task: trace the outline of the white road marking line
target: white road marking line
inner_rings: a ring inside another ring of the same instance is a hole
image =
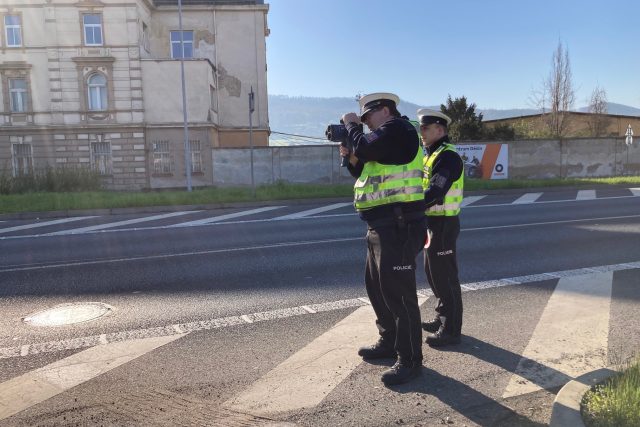
[[[291,247],[318,244],[333,243],[353,241],[361,241],[362,237],[334,239],[311,241],[287,242],[249,247],[229,248],[181,253],[143,256],[114,259],[110,259],[90,261],[80,261],[58,264],[36,265],[31,264],[25,265],[14,265],[7,268],[0,268],[0,273],[5,272],[11,272],[37,270],[65,267],[106,264],[157,259],[166,259],[179,257],[243,251],[285,247]],[[611,217],[588,218],[584,219],[555,221],[535,223],[518,224],[472,228],[462,228],[461,232],[523,227],[586,222],[619,219],[639,218],[640,215],[634,215]]]
[[[579,190],[576,197],[576,200],[588,200],[595,199],[596,197],[596,191],[594,190]]]
[[[260,213],[282,208],[285,206],[267,206],[269,207],[264,207],[250,210],[237,212],[230,214],[223,215],[186,222],[166,226],[167,228],[196,226],[209,224],[239,217]]]
[[[521,395],[560,385],[587,372],[607,366],[607,358],[609,319],[613,272],[607,272],[578,276],[561,278],[547,304],[535,330],[504,393],[503,398]]]
[[[352,201],[347,203],[338,203],[316,208],[303,211],[287,215],[276,217],[272,220],[285,220],[296,219],[306,217],[311,215],[341,208],[348,206],[352,206],[353,205]]]
[[[462,231],[477,231],[493,229],[512,228],[534,226],[549,225],[558,224],[573,223],[606,220],[623,219],[636,218],[640,217],[640,215],[628,215],[624,216],[609,217],[593,218],[584,219],[568,220],[564,220],[544,222],[537,223],[515,224],[506,225],[500,226],[491,226],[472,228],[466,228],[460,230]]]
[[[335,243],[351,241],[362,240],[362,236],[355,238],[350,238],[332,239],[312,241],[288,242],[264,245],[248,247],[232,248],[225,248],[213,250],[199,251],[171,254],[157,255],[112,259],[89,261],[79,261],[59,264],[15,266],[8,268],[0,268],[0,273],[5,272],[11,272],[37,270],[66,267],[107,264],[145,260],[171,258],[200,255],[206,255],[220,253],[236,252],[252,250],[257,250],[273,248],[291,247],[329,243]]]
[[[311,314],[315,314],[317,312],[308,306],[306,305],[302,305],[304,306],[301,306],[304,310]]]
[[[36,223],[24,225],[5,228],[0,230],[0,234],[15,231],[23,230],[54,225],[67,223],[77,221],[94,218],[97,216],[85,216],[83,217],[77,217],[67,218],[55,220]]]
[[[242,320],[249,324],[253,323],[253,320],[247,315],[242,315],[240,316]]]
[[[486,197],[485,195],[480,195],[482,196],[468,196],[464,197],[462,203],[461,202],[461,207],[465,207],[482,199]]]
[[[537,199],[541,197],[543,193],[537,192],[539,193],[527,193],[519,197],[519,198],[512,202],[512,204],[525,204],[534,203]]]
[[[225,317],[145,329],[131,330],[106,334],[106,338],[109,343],[119,342],[137,338],[160,337],[196,331],[213,329],[247,324],[240,316]],[[23,346],[0,348],[0,359],[10,358],[71,350],[95,346],[100,344],[100,334],[57,341],[29,344]],[[254,322],[267,321],[271,320],[311,314],[309,310],[318,313],[369,305],[368,299],[364,297],[356,298],[267,311],[247,315]],[[463,283],[464,288],[471,291],[538,282],[549,279],[550,275],[540,274],[476,282]],[[561,277],[570,277],[587,276],[599,271],[616,271],[640,269],[640,261],[626,263],[571,270],[552,273]],[[417,289],[418,297],[428,297],[434,294],[429,289]]]
[[[0,421],[61,393],[139,357],[161,346],[180,338],[185,335],[173,335],[175,336],[156,337],[97,346],[83,351],[12,379],[0,384]]]
[[[127,228],[96,231],[103,233],[114,233],[138,231],[159,230],[174,228],[177,225],[168,225],[166,226],[157,226],[145,227]],[[200,226],[220,226],[253,223],[262,223],[276,221],[268,217],[267,219],[246,220],[206,223],[196,225]],[[356,216],[356,213],[350,213],[346,214],[339,214],[317,215],[309,217],[303,217],[298,219],[309,220],[314,220],[326,218],[349,216]],[[34,235],[14,236],[1,236],[0,240],[17,239],[30,239],[44,237],[51,237],[51,235],[45,234],[32,234]],[[477,209],[509,206],[513,206],[511,203],[501,204],[493,204],[464,206],[465,202],[463,200],[462,207]],[[581,200],[569,199],[564,200],[559,200],[537,201],[536,204],[559,203],[570,203],[581,202]],[[631,195],[629,196],[624,196],[602,197],[596,200],[623,199],[628,198],[635,198],[636,196]],[[477,196],[470,196],[466,199],[469,199]],[[611,218],[597,218],[600,219],[613,219]],[[470,200],[471,203],[477,200]]]
[[[545,204],[562,203],[566,203],[566,204],[579,202],[587,200],[593,200],[591,199],[580,200],[574,199],[564,199],[560,200],[555,200],[539,201],[535,204]],[[512,206],[512,203],[504,203],[502,204],[488,204],[476,206],[472,205],[473,206],[466,206],[469,208],[487,208],[507,206]],[[634,198],[635,196],[632,195],[628,196],[622,196],[600,197],[595,200],[601,201],[605,201],[613,199],[617,199]]]
[[[629,188],[629,189],[633,195],[634,196],[640,196],[640,188]]]
[[[264,415],[315,407],[356,368],[362,363],[362,358],[357,353],[359,347],[375,342],[380,336],[375,326],[375,314],[371,306],[359,308],[309,344],[269,372],[240,394],[224,403],[226,407],[256,415]],[[422,299],[418,301],[421,305],[426,300]]]
[[[118,221],[116,222],[91,226],[74,229],[60,231],[46,234],[51,236],[60,235],[77,234],[87,232],[102,230],[115,227],[163,219],[199,212],[200,211],[186,211],[182,212],[175,212],[128,220]]]

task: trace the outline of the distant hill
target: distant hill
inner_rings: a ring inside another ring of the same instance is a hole
[[[607,108],[608,114],[621,115],[636,116],[640,116],[640,108],[631,107],[626,105],[609,102]],[[589,112],[589,107],[583,107],[576,110],[582,112]]]
[[[318,97],[292,97],[280,95],[269,95],[269,111],[270,127],[272,131],[270,138],[270,145],[285,145],[318,144],[329,143],[325,138],[324,133],[328,124],[332,123],[337,124],[342,114],[351,111],[357,112],[358,106],[355,98],[343,97],[324,98]],[[476,108],[477,113],[483,113],[483,120],[491,120],[528,115],[538,114],[540,110],[532,109],[509,109],[501,110]],[[616,103],[608,103],[608,110],[609,114],[640,116],[640,109]],[[421,106],[401,100],[398,110],[413,119],[418,108],[430,108],[439,110],[440,106]],[[315,137],[312,139],[285,135],[281,133]],[[575,110],[578,111],[588,111],[588,106]]]

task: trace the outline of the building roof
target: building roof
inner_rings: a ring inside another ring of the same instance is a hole
[[[488,120],[483,120],[483,123],[495,123],[511,121],[515,119],[524,119],[528,118],[541,117],[550,114],[550,112],[543,113],[531,114],[525,115],[508,117],[504,118]],[[640,116],[629,115],[609,114],[600,114],[600,115],[613,118],[629,118],[636,119],[640,118]],[[588,116],[596,113],[569,111],[565,112],[571,115],[577,115]]]
[[[182,5],[210,5],[215,6],[222,5],[226,6],[231,5],[263,5],[265,0],[182,0]],[[153,0],[154,6],[178,6],[178,0]]]

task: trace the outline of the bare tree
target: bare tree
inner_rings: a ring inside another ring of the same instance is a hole
[[[603,88],[596,86],[591,95],[589,106],[589,111],[590,115],[588,120],[588,124],[591,136],[597,137],[603,135],[606,131],[610,122],[610,120],[606,113],[608,113],[607,106],[608,105],[606,92]]]
[[[552,68],[548,77],[543,81],[541,90],[533,94],[533,100],[537,108],[541,110],[547,127],[550,133],[554,136],[559,137],[563,136],[567,129],[569,118],[569,111],[573,106],[575,99],[575,93],[572,81],[572,75],[568,50],[559,42],[557,48],[553,54],[552,59]]]

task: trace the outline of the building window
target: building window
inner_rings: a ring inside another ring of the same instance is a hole
[[[103,46],[102,33],[102,29],[101,14],[83,14],[83,21],[84,41],[86,46]]]
[[[180,31],[170,31],[171,51],[171,56],[176,59],[183,57],[182,54]],[[193,58],[193,31],[182,31],[183,35],[184,43],[184,58]]]
[[[19,15],[7,15],[4,17],[5,33],[7,47],[18,47],[22,46],[21,22]]]
[[[158,141],[153,143],[153,164],[154,174],[171,174],[173,170],[170,149],[170,145],[169,141]]]
[[[112,162],[111,145],[109,141],[104,141],[102,135],[95,135],[90,144],[91,156],[91,162],[93,169],[97,171],[101,175],[108,175],[112,174]]]
[[[33,170],[33,161],[32,148],[31,144],[12,144],[12,154],[13,172],[13,176],[23,176],[31,174]]]
[[[10,106],[11,112],[18,113],[27,112],[27,86],[26,79],[16,78],[8,79],[9,84],[10,102]]]
[[[107,82],[105,77],[101,74],[96,74],[91,75],[88,79],[88,94],[89,110],[95,111],[106,110],[108,105],[107,100]]]
[[[191,169],[192,173],[199,173],[203,172],[202,164],[201,145],[200,140],[190,140],[189,142],[191,157]]]

